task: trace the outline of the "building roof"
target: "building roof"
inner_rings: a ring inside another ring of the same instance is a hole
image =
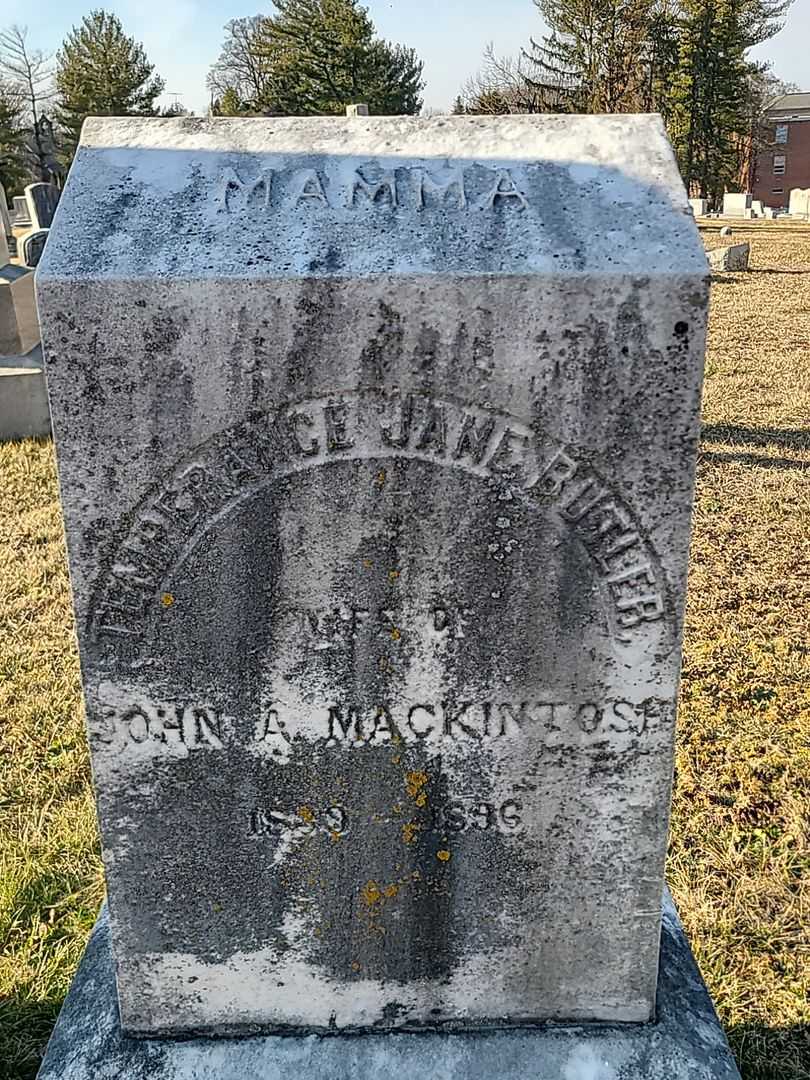
[[[768,108],[768,113],[779,112],[792,112],[810,110],[810,92],[798,92],[784,95],[774,101]]]

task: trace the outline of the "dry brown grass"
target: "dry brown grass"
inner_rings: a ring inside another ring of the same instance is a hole
[[[752,241],[751,270],[746,274],[724,274],[714,280],[703,412],[703,433],[692,544],[669,876],[686,928],[747,1080],[795,1080],[810,1077],[810,902],[808,816],[810,781],[810,668],[808,645],[810,585],[810,225],[734,227],[734,239]]]
[[[735,237],[754,241],[751,273],[718,277],[714,289],[690,584],[669,877],[688,931],[747,1080],[806,1080],[810,1075],[808,1042],[810,963],[807,807],[810,770],[810,685],[807,637],[810,552],[810,228],[778,224],[735,229]],[[4,615],[0,653],[0,1080],[30,1080],[92,923],[102,892],[59,513],[50,443],[0,444],[0,603]]]

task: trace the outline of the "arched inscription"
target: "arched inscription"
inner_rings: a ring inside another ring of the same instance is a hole
[[[220,433],[179,461],[134,509],[95,592],[91,613],[92,630],[97,639],[125,642],[135,651],[148,636],[155,615],[172,597],[163,592],[165,580],[215,522],[277,478],[340,461],[400,457],[460,468],[486,481],[508,486],[514,495],[561,519],[587,552],[617,641],[627,644],[666,615],[666,586],[660,566],[628,503],[615,493],[599,473],[563,446],[541,450],[530,428],[509,414],[415,393],[392,395],[370,390],[297,402]]]

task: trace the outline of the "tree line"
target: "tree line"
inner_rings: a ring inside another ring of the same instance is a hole
[[[489,47],[481,71],[466,83],[454,106],[454,112],[483,113],[535,112],[608,113],[658,112],[662,115],[685,183],[691,194],[717,201],[725,190],[750,189],[755,156],[769,140],[763,112],[774,98],[796,88],[777,79],[767,65],[751,61],[748,51],[778,33],[792,0],[532,0],[551,32],[537,40],[532,39],[517,57],[499,57]]]
[[[762,113],[769,102],[786,88],[765,65],[751,62],[748,51],[777,32],[792,0],[532,0],[550,32],[529,42],[517,57],[500,57],[488,48],[481,70],[464,85],[452,111],[462,113],[659,112],[663,117],[689,192],[716,199],[728,188],[749,187],[754,158],[763,137]],[[221,52],[207,76],[213,116],[338,115],[351,103],[366,102],[372,114],[417,114],[422,110],[423,64],[413,49],[380,38],[362,0],[274,0],[272,13],[228,21]],[[72,29],[53,58],[29,46],[27,31],[17,26],[0,33],[0,177],[7,190],[15,190],[34,179],[61,183],[76,147],[83,120],[89,115],[178,115],[186,111],[178,106],[160,111],[156,104],[166,85],[147,58],[142,45],[127,35],[116,16],[99,8]]]

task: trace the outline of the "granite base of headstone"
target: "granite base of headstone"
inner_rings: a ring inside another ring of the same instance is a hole
[[[36,277],[109,899],[110,924],[96,933],[43,1067],[42,1080],[293,1078],[541,1076],[546,1080],[731,1080],[735,1067],[670,908],[661,910],[709,283],[707,261],[661,120],[652,116],[88,120]]]
[[[664,899],[655,1023],[640,1025],[552,1025],[462,1033],[436,1032],[368,1034],[352,1037],[307,1034],[226,1039],[132,1039],[122,1034],[117,1001],[109,922],[105,908],[93,933],[57,1023],[37,1080],[379,1080],[384,1077],[406,1077],[424,1080],[608,1080],[740,1080],[740,1076],[669,894]]]
[[[0,356],[0,442],[50,435],[50,417],[42,358],[41,347],[38,345],[27,354],[20,356]]]

